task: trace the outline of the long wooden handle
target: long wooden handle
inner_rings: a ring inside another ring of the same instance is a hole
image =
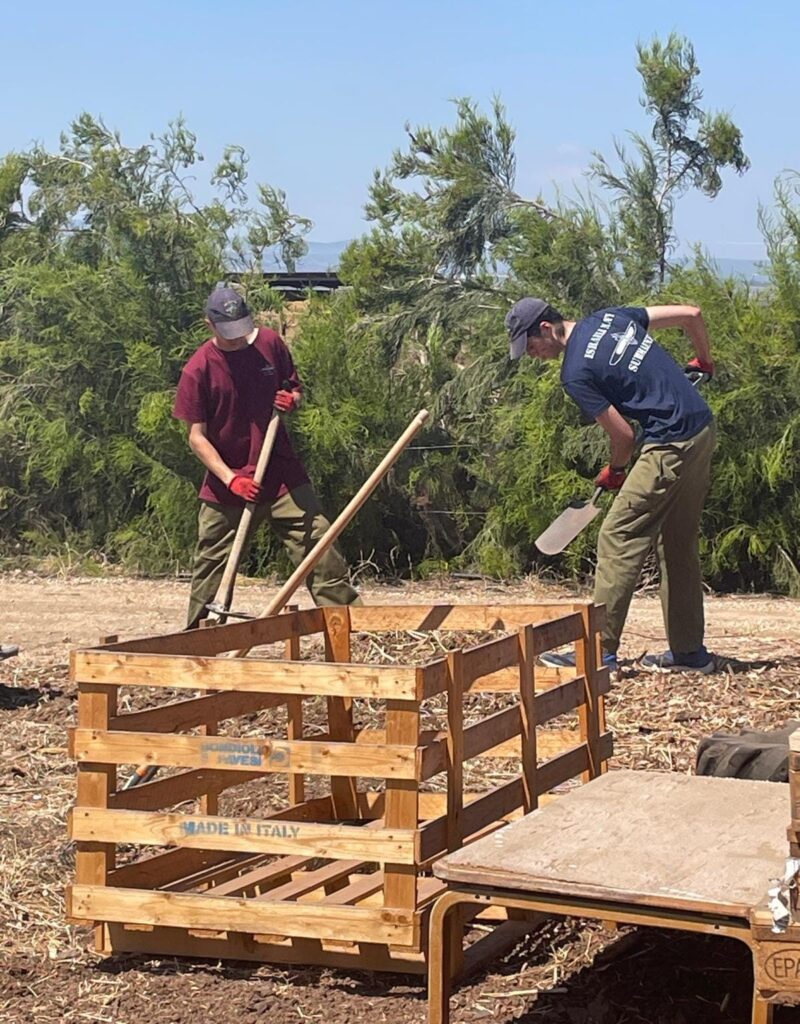
[[[231,604],[234,583],[242,552],[250,532],[256,503],[248,502],[243,510],[226,566],[224,574],[215,596],[214,605],[228,610]],[[271,456],[280,422],[277,410],[273,409],[255,469],[253,478],[257,484],[261,483]],[[220,618],[219,613],[211,612],[210,618]]]
[[[281,610],[319,561],[325,552],[329,549],[370,496],[409,443],[421,429],[429,417],[428,411],[423,409],[416,416],[360,489],[332,524],[325,534],[305,557],[266,608],[260,613],[259,617],[266,617],[275,614]],[[229,655],[233,657],[245,657],[251,648],[246,648]]]

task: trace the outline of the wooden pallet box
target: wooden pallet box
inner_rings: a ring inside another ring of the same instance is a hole
[[[424,972],[428,914],[443,885],[429,871],[435,859],[505,824],[575,777],[587,780],[601,773],[612,750],[602,703],[610,681],[599,660],[603,609],[587,603],[535,605],[393,606],[292,610],[269,618],[75,651],[71,671],[79,692],[78,722],[69,743],[77,764],[77,798],[68,825],[76,847],[76,872],[67,900],[72,921],[93,924],[96,949]],[[391,633],[441,637],[481,632],[482,643],[457,643],[434,657],[407,664],[352,661],[354,638]],[[286,794],[285,807],[258,814],[224,815],[219,808],[247,783],[276,781]],[[541,652],[574,643],[578,657],[575,672],[553,672],[536,663]],[[126,790],[120,784],[136,765],[158,765],[155,780]],[[253,730],[254,715],[274,709],[269,730]],[[325,660],[307,660],[302,647],[315,639]],[[507,767],[499,785],[483,781],[498,763]],[[573,712],[578,720],[574,727],[556,729],[553,722]],[[508,921],[505,933],[519,932],[520,922]],[[247,651],[277,644],[256,657]]]

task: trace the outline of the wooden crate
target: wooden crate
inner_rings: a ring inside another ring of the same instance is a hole
[[[536,605],[397,606],[312,609],[197,631],[104,645],[73,653],[71,671],[79,692],[78,723],[69,740],[77,765],[77,800],[68,825],[76,847],[75,883],[68,890],[68,912],[73,922],[94,925],[95,946],[100,952],[132,951],[423,972],[430,905],[444,886],[428,870],[435,859],[503,825],[576,776],[588,780],[604,770],[612,739],[605,729],[603,699],[610,681],[599,660],[603,609],[586,603]],[[494,639],[444,653],[421,664],[370,664],[351,661],[353,636],[398,631],[478,631],[498,634]],[[260,818],[219,815],[220,793],[277,774],[287,780],[287,806]],[[492,769],[498,757],[518,759],[506,782],[465,793],[464,767]],[[243,735],[242,715],[282,707],[280,735]],[[574,642],[578,666],[565,674],[537,665],[540,653]],[[156,780],[125,791],[117,784],[139,763],[163,767]],[[300,660],[302,638],[324,639],[325,661]],[[231,657],[231,651],[282,643],[283,655]],[[146,688],[153,706],[124,712],[133,689]],[[327,711],[325,733],[310,728],[308,708]],[[554,719],[577,711],[575,728],[554,729]],[[505,938],[519,934],[520,921],[506,921]],[[381,727],[361,727],[365,707]],[[192,691],[177,701],[163,690]]]

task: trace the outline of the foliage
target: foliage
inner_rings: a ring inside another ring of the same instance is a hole
[[[620,169],[615,171],[605,157],[595,153],[594,174],[614,196],[619,220],[620,256],[628,281],[642,289],[665,285],[669,255],[675,244],[673,221],[675,202],[692,187],[713,199],[722,187],[721,169],[732,166],[741,175],[750,165],[743,151],[741,132],[726,113],[706,113],[701,107],[702,91],[696,82],[700,72],[691,43],[673,32],[664,43],[655,38],[650,45],[637,44],[638,66],[645,92],[640,102],[652,119],[651,142],[638,133],[629,133],[637,155],[631,158],[619,141],[614,142]]]

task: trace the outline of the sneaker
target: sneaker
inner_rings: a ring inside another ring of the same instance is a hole
[[[553,668],[576,668],[576,656],[574,651],[563,654],[559,654],[554,652],[546,652],[539,656],[539,660],[540,664]],[[616,654],[606,652],[603,657],[603,667],[609,668],[612,673],[617,671],[618,666]]]
[[[18,646],[12,645],[0,644],[0,660],[4,660],[18,654],[19,650]]]
[[[643,668],[650,671],[673,672],[692,672],[702,674],[709,674],[715,672],[716,666],[714,658],[703,645],[698,651],[687,654],[676,655],[671,651],[667,651],[661,654],[647,655],[641,659],[640,663]]]

